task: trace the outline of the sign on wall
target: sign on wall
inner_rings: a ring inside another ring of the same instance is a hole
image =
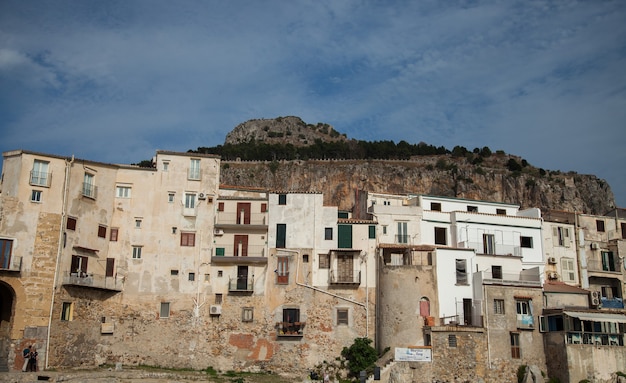
[[[403,348],[395,347],[395,361],[399,361],[420,362],[432,362],[432,352],[431,348]]]

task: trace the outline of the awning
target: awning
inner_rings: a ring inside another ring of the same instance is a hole
[[[571,317],[575,317],[581,319],[581,320],[603,322],[611,322],[626,323],[626,315],[617,314],[611,313],[602,313],[580,312],[576,312],[564,311],[564,315],[565,314]]]
[[[76,245],[72,248],[76,251],[80,253],[83,253],[87,255],[93,256],[97,256],[97,252],[100,250],[98,250]]]

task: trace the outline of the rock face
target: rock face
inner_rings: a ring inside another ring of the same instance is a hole
[[[473,164],[464,157],[455,157],[451,155],[417,156],[409,160],[323,160],[258,162],[222,161],[221,183],[230,185],[260,187],[273,191],[315,191],[324,193],[325,203],[348,211],[353,205],[354,190],[359,189],[374,192],[400,194],[408,193],[433,195],[517,204],[522,208],[538,207],[545,211],[551,209],[573,211],[589,214],[604,214],[615,207],[614,196],[607,182],[592,175],[581,175],[574,172],[566,173],[541,170],[527,164],[519,171],[510,171],[506,164],[512,161],[525,163],[520,157],[496,152],[477,165]],[[254,120],[241,124],[228,134],[226,143],[248,142],[252,139],[269,143],[290,143],[294,145],[312,144],[315,139],[334,140],[345,140],[345,137],[326,124],[308,125],[295,116],[271,120]]]

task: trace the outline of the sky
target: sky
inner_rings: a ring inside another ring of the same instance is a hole
[[[223,144],[227,133],[239,124],[251,119],[296,116],[311,124],[327,123],[350,138],[369,141],[388,140],[472,149],[485,147],[520,156],[538,168],[595,175],[609,182],[618,206],[626,207],[626,1],[462,1],[250,0],[213,1],[107,0],[0,0],[0,152],[21,149],[111,163],[134,163],[154,157],[156,150],[183,151]]]

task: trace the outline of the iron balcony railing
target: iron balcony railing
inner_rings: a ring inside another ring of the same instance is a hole
[[[71,273],[63,278],[63,284],[66,285],[80,286],[105,290],[118,291],[122,291],[124,279],[123,277],[117,277],[91,274],[87,273]]]
[[[249,277],[238,277],[232,278],[232,276],[229,280],[229,292],[252,292],[254,289],[254,282],[253,278]]]
[[[361,270],[356,269],[351,272],[341,272],[341,273],[337,270],[331,268],[329,275],[329,284],[360,284],[361,280]]]
[[[621,264],[619,258],[615,257],[616,259],[613,260],[613,262],[604,262],[601,260],[587,260],[587,268],[589,271],[602,272],[604,271],[609,272],[621,272],[620,266]]]
[[[519,273],[496,273],[485,271],[475,273],[475,277],[477,276],[479,280],[474,279],[475,283],[504,285],[521,286],[541,286],[541,279],[538,273],[529,274]]]
[[[216,219],[215,221],[216,225],[234,225],[267,226],[267,213],[250,213],[248,217],[248,223],[246,223],[246,218],[243,214],[239,213],[231,212],[217,212]]]
[[[499,244],[497,243],[492,246],[488,246],[487,250],[482,242],[473,242],[463,241],[456,244],[460,248],[464,248],[473,249],[478,254],[503,255],[522,256],[521,246]]]
[[[82,190],[82,195],[89,198],[96,199],[97,195],[97,187],[94,185],[90,183],[83,183]]]
[[[46,172],[32,171],[30,173],[30,185],[37,186],[49,187],[51,182],[51,173]]]

